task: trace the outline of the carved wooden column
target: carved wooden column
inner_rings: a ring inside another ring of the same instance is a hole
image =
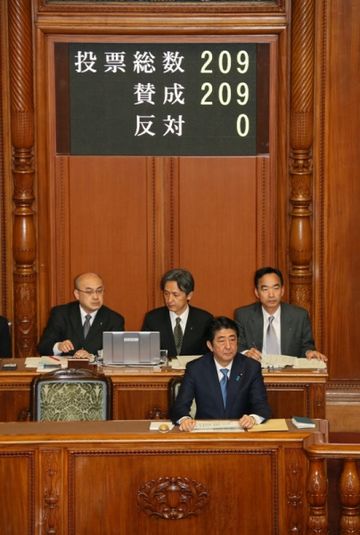
[[[341,507],[340,534],[343,535],[350,535],[360,533],[360,479],[357,467],[356,460],[352,459],[345,459],[344,461],[342,473],[340,479],[340,495]]]
[[[310,508],[307,526],[307,535],[328,535],[328,525],[326,509],[327,497],[327,482],[324,459],[311,458],[310,463],[307,484],[307,498]]]
[[[33,187],[34,175],[33,147],[34,141],[33,77],[31,0],[8,0],[9,24],[9,43],[11,98],[11,136],[13,152],[12,170],[13,174],[14,192],[13,252],[14,258],[14,320],[15,356],[24,357],[35,353],[36,339],[36,277],[34,264],[36,256],[36,244],[34,222],[34,213],[32,207],[34,199]]]
[[[312,300],[312,272],[311,268],[312,254],[312,227],[311,223],[312,181],[313,106],[314,62],[314,0],[295,0],[291,3],[293,7],[292,24],[291,79],[290,141],[290,201],[291,205],[290,220],[289,252],[290,256],[290,301],[311,310]]]

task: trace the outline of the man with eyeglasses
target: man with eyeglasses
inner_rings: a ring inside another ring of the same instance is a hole
[[[104,297],[104,285],[100,276],[94,273],[82,273],[74,279],[74,294],[76,301],[54,307],[51,311],[48,322],[38,345],[38,352],[42,355],[52,355],[73,356],[77,358],[88,358],[102,349],[103,331],[124,331],[124,320],[123,316],[103,305]]]

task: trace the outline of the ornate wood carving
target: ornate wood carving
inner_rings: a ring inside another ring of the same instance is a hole
[[[151,516],[156,516],[168,520],[177,520],[201,514],[209,500],[209,492],[205,485],[200,482],[191,479],[187,477],[176,476],[174,477],[163,477],[153,480],[147,482],[139,489],[137,499],[140,509],[147,514]]]
[[[360,533],[360,479],[355,459],[345,459],[340,480],[340,499],[342,507],[340,523],[340,531],[341,535],[350,535]]]
[[[60,495],[61,483],[61,452],[57,450],[42,451],[43,473],[42,489],[43,493],[43,513],[42,518],[43,522],[44,532],[49,535],[55,535],[61,531],[60,526],[59,510],[62,504]]]
[[[302,519],[304,516],[304,506],[306,501],[304,493],[306,475],[303,470],[302,455],[300,451],[290,450],[290,449],[286,451],[286,462],[287,466],[286,477],[286,489],[288,518],[287,521],[287,532],[295,534],[302,532]]]
[[[33,81],[32,32],[31,0],[14,0],[8,3],[9,13],[9,42],[11,99],[10,103],[11,111],[11,137],[13,149],[14,214],[13,233],[14,279],[14,320],[15,352],[16,356],[25,357],[35,353],[36,341],[36,276],[35,272],[36,246],[34,222],[34,213],[32,207],[34,199],[33,187],[34,173],[33,148],[34,140]]]
[[[307,534],[310,535],[326,535],[328,532],[328,525],[326,513],[327,491],[327,480],[325,470],[325,463],[324,459],[318,459],[314,458],[310,460],[310,465],[307,484],[307,499],[310,506],[310,510],[308,519]]]
[[[311,271],[312,249],[311,207],[312,195],[312,154],[313,132],[314,38],[314,0],[293,0],[291,59],[291,99],[290,122],[290,201],[291,205],[290,220],[289,252],[290,256],[290,301],[311,310],[312,301],[312,275]]]

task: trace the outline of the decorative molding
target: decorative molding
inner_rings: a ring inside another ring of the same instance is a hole
[[[38,0],[39,8],[40,12],[49,13],[84,13],[84,11],[91,13],[105,13],[109,14],[114,12],[119,13],[141,13],[143,12],[162,13],[166,12],[171,13],[193,13],[197,14],[206,13],[217,13],[259,14],[270,13],[268,14],[284,13],[286,9],[286,0],[266,0],[262,2],[242,1],[237,1],[201,0],[191,1],[190,7],[188,1],[174,0],[151,0],[139,2],[138,0],[133,1],[115,0],[106,1],[99,2],[98,0],[85,2],[80,6],[75,4],[70,0]]]
[[[286,472],[286,495],[287,503],[291,506],[288,508],[289,514],[288,512],[287,533],[300,533],[301,531],[302,519],[304,515],[304,506],[306,502],[303,490],[306,477],[301,467],[301,456],[304,454],[300,451],[288,450],[286,453],[288,470]]]
[[[65,235],[67,237],[63,230],[67,225],[68,217],[66,213],[65,201],[67,188],[64,181],[68,181],[68,174],[66,169],[68,158],[63,156],[56,157],[56,175],[55,186],[54,219],[56,240],[54,246],[54,262],[56,262],[56,269],[52,272],[56,274],[56,303],[65,303],[67,292],[65,259],[69,260],[66,247],[69,245],[66,242]]]
[[[137,496],[137,501],[141,511],[151,516],[155,516],[167,520],[178,520],[194,516],[200,515],[204,510],[209,501],[210,497],[208,488],[202,483],[187,477],[177,476],[168,476],[148,481],[139,488]]]
[[[43,479],[42,483],[43,499],[42,524],[44,529],[44,533],[55,535],[61,532],[61,520],[59,511],[61,507],[61,451],[57,450],[48,450],[42,451],[43,471]]]
[[[328,219],[326,214],[327,198],[327,193],[325,172],[326,158],[326,124],[327,118],[326,99],[328,68],[327,54],[328,46],[328,15],[329,3],[325,0],[316,3],[316,20],[319,25],[317,32],[319,40],[316,63],[319,69],[317,76],[317,100],[315,104],[317,110],[317,123],[315,127],[315,135],[317,139],[316,172],[314,188],[315,195],[314,204],[314,210],[316,210],[316,218],[314,222],[314,234],[315,238],[314,249],[314,263],[317,267],[317,274],[314,278],[314,297],[313,322],[317,346],[322,348],[322,351],[328,353],[329,349],[326,345],[326,331],[328,324],[328,312],[325,301],[328,271],[326,260],[327,226]]]

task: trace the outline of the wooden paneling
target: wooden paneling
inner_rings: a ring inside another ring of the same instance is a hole
[[[360,58],[360,38],[359,34],[360,2],[336,0],[329,4],[329,17],[332,22],[329,28],[329,53],[327,93],[328,99],[327,119],[326,124],[329,148],[326,168],[327,194],[325,198],[326,203],[327,225],[326,257],[327,265],[327,283],[325,288],[327,308],[327,350],[330,357],[330,369],[332,379],[360,379],[360,360],[355,353],[360,344],[359,318],[360,314],[360,287],[358,283],[360,272],[360,253],[359,240],[360,218],[360,186],[358,156],[359,150],[359,114],[354,111],[359,108],[360,94],[359,74]]]
[[[196,276],[196,285],[195,302],[215,314],[232,316],[236,307],[254,300],[251,277],[258,264],[258,251],[267,253],[268,258],[274,255],[268,245],[274,242],[274,218],[275,208],[270,196],[265,195],[270,177],[268,173],[268,166],[264,164],[265,174],[258,182],[258,168],[269,159],[245,158],[209,158],[205,159],[183,158],[179,164],[179,265],[187,266]],[[266,203],[261,202],[266,197]]]
[[[35,515],[34,507],[35,503],[35,489],[34,472],[35,474],[34,451],[26,448],[20,448],[15,451],[11,451],[5,452],[0,449],[0,491],[2,499],[2,506],[0,509],[0,531],[9,535],[14,535],[30,533],[34,533]]]
[[[66,238],[68,245],[68,253],[63,262],[68,263],[71,282],[68,288],[71,295],[73,277],[78,273],[89,270],[100,273],[104,278],[106,289],[106,304],[125,315],[127,329],[140,327],[144,312],[147,308],[148,264],[148,245],[147,241],[148,213],[147,195],[148,189],[148,180],[145,158],[113,158],[69,157],[68,194],[65,212],[66,226],[69,232]]]

